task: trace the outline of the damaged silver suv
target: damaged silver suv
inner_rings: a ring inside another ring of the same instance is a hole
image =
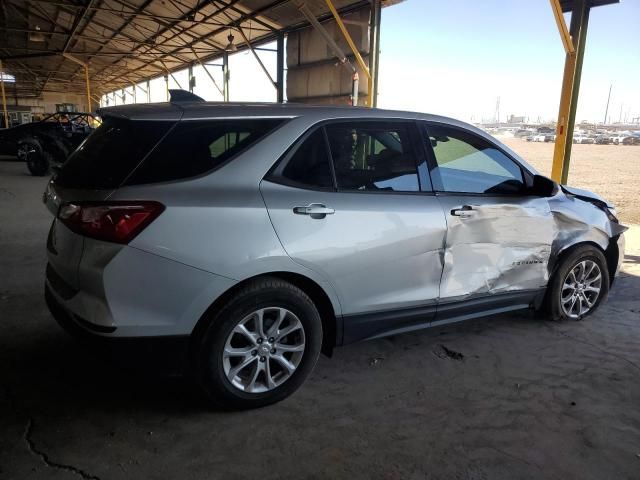
[[[559,185],[542,176],[512,151],[475,127],[447,118],[406,112],[318,106],[224,104],[184,101],[162,104],[120,106],[101,110],[103,123],[72,156],[48,186],[43,199],[55,218],[49,234],[46,300],[56,319],[69,330],[104,337],[179,337],[187,339],[197,379],[212,402],[238,408],[256,407],[282,400],[298,388],[312,370],[321,350],[329,353],[334,346],[519,309],[544,309],[554,319],[579,319],[593,312],[605,299],[623,256],[623,231],[611,204],[591,193]]]

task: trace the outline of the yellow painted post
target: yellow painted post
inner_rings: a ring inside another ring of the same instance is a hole
[[[354,55],[358,64],[367,77],[368,87],[368,95],[366,105],[370,107],[372,104],[372,78],[369,69],[365,63],[357,47],[353,41],[336,9],[335,8],[331,0],[325,0],[337,24],[346,40]]]
[[[554,181],[560,182],[563,175],[563,169],[570,105],[573,89],[576,64],[576,57],[575,46],[565,22],[559,0],[550,0],[550,2],[554,16],[566,54],[561,94],[558,117],[556,128],[556,137],[555,142],[551,176]]]
[[[88,104],[87,105],[88,109],[87,112],[89,113],[92,111],[91,106],[91,97],[90,86],[89,73],[88,66],[86,63],[84,66],[85,74],[86,88],[87,100]]]
[[[575,52],[570,53],[566,53],[564,72],[559,110],[556,128],[556,136],[554,150],[551,178],[557,182],[561,182],[563,174],[563,168],[565,149],[567,137],[567,130],[570,107],[570,103],[572,95],[576,62],[576,57]]]
[[[7,105],[5,93],[4,82],[4,75],[5,73],[3,69],[2,62],[0,59],[0,76],[1,74],[0,80],[3,106],[4,122],[5,128],[9,128],[8,117]]]

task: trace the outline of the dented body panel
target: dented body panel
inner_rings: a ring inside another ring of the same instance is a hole
[[[443,300],[462,299],[472,296],[492,294],[515,290],[544,288],[548,280],[547,266],[550,256],[553,242],[557,235],[557,229],[547,199],[531,197],[472,197],[457,195],[439,195],[439,200],[447,214],[448,230],[445,244],[440,296]],[[450,211],[469,206],[467,216],[452,215]]]

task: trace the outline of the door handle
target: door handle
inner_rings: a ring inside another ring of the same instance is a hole
[[[478,212],[474,210],[472,206],[468,205],[463,205],[462,207],[458,207],[451,210],[450,214],[453,216],[457,216],[461,218],[469,218],[474,216],[474,215]]]
[[[293,213],[301,215],[309,215],[313,218],[323,218],[327,215],[334,214],[336,210],[329,208],[322,204],[317,203],[313,203],[306,206],[298,206],[293,208]]]

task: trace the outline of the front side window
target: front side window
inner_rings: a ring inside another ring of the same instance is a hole
[[[236,155],[244,151],[283,122],[279,119],[257,119],[253,120],[225,120],[183,121],[178,123],[135,171],[127,181],[127,185],[143,184],[176,180],[192,177],[206,173],[220,166]]]
[[[435,156],[436,167],[432,169],[432,179],[437,190],[446,192],[492,194],[515,194],[523,191],[525,186],[521,168],[505,154],[485,139],[466,131],[441,125],[427,125],[427,131],[429,140]]]
[[[361,122],[338,123],[325,126],[331,151],[338,189],[364,191],[416,192],[420,190],[417,168],[417,159],[413,149],[408,124],[388,122]]]

